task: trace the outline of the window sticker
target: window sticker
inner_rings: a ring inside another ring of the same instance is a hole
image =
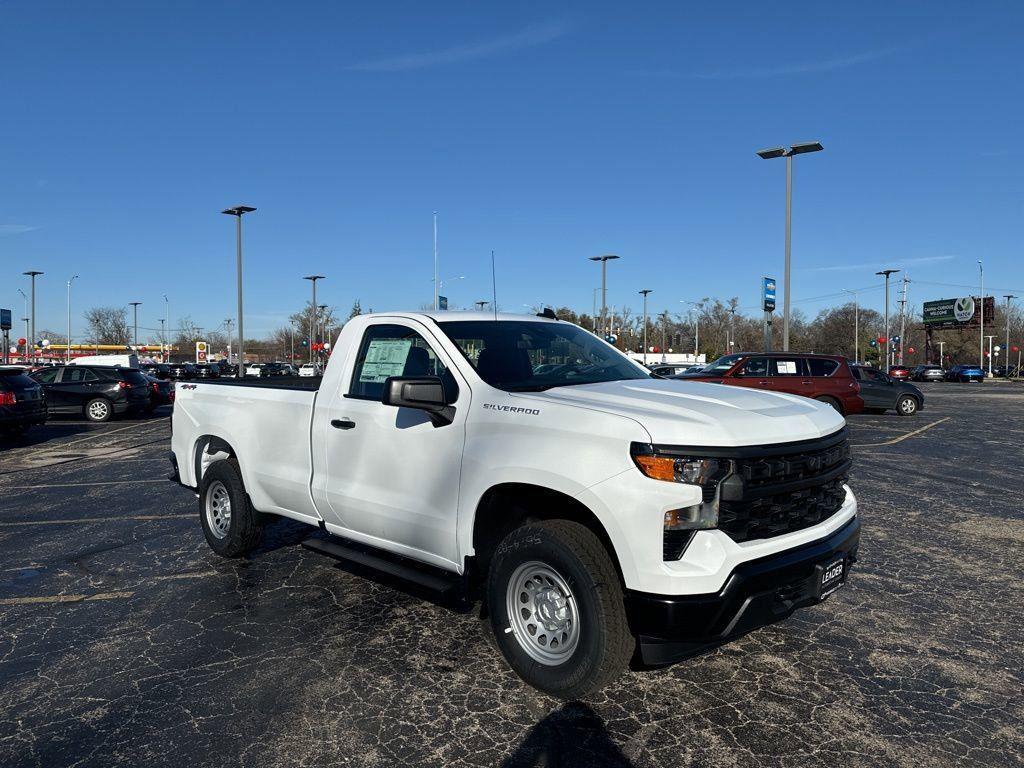
[[[779,374],[794,375],[797,373],[796,368],[796,361],[786,360],[777,360],[777,370]]]
[[[359,377],[359,381],[369,383],[382,383],[389,377],[402,375],[413,340],[409,339],[371,339]]]

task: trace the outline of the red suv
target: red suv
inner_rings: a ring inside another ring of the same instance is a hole
[[[894,365],[889,367],[888,373],[891,378],[902,381],[908,380],[910,378],[911,372],[910,368],[902,365]]]
[[[684,380],[700,380],[806,396],[827,403],[845,415],[863,412],[864,403],[859,394],[860,388],[845,357],[797,353],[742,353],[724,356],[699,371],[688,372],[672,378]]]

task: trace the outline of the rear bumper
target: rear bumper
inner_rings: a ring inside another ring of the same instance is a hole
[[[822,567],[841,558],[844,562],[844,583],[856,558],[860,532],[859,519],[855,517],[843,527],[826,538],[810,544],[744,563],[734,569],[718,593],[679,596],[626,591],[626,607],[631,630],[638,638],[644,663],[666,664],[699,654],[737,638],[753,630],[785,619],[797,609],[820,602],[817,590]]]

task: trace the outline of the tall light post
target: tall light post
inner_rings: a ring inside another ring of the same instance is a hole
[[[891,275],[900,272],[900,270],[892,269],[887,269],[874,273],[878,276],[884,276],[885,282],[885,309],[884,314],[885,358],[885,362],[883,370],[887,370],[890,365],[890,350],[891,344],[889,336],[889,283]]]
[[[162,342],[165,346],[163,349],[163,358],[162,362],[167,363],[169,354],[169,347],[168,340],[165,333],[170,330],[169,309],[169,301],[168,297],[165,293],[163,297],[165,304],[165,329],[162,335]],[[230,361],[230,354],[229,356],[229,363]]]
[[[29,301],[28,296],[21,288],[17,288],[18,292],[22,297],[24,301],[24,308],[22,320],[25,322],[25,338],[26,342],[24,348],[24,360],[27,361],[28,357],[29,344],[31,339],[29,324]]]
[[[129,302],[129,305],[133,307],[133,345],[137,350],[138,344],[138,338],[137,333],[138,329],[137,318],[137,307],[143,302]]]
[[[816,141],[796,144],[786,147],[778,147],[758,151],[757,154],[763,159],[772,159],[785,156],[786,162],[786,194],[785,227],[784,312],[783,325],[783,351],[789,352],[789,344],[791,281],[791,244],[793,157],[800,154],[822,151],[823,147],[821,143]]]
[[[638,292],[643,296],[643,335],[643,364],[647,366],[647,354],[648,350],[647,331],[648,305],[647,307],[648,295],[653,291],[650,289],[643,289]]]
[[[607,303],[606,305],[607,297],[606,267],[609,260],[615,260],[621,258],[616,255],[609,254],[607,255],[589,257],[589,260],[601,263],[602,282],[601,291],[602,298],[601,303],[601,321],[602,337],[608,337],[608,332],[606,316]]]
[[[1003,296],[1006,300],[1006,337],[1004,350],[1005,356],[1006,378],[1010,379],[1010,364],[1009,360],[1010,350],[1010,326],[1011,304],[1011,300],[1018,297],[1014,295],[1007,294]]]
[[[67,333],[66,356],[66,361],[70,361],[71,355],[71,287],[73,280],[78,278],[80,276],[76,274],[67,281]]]
[[[167,363],[166,334],[166,323],[165,318],[160,318],[159,321],[161,325],[160,337],[161,345],[161,363]]]
[[[438,242],[437,211],[433,210],[433,249],[434,271],[434,298],[433,307],[434,311],[439,311],[439,306],[440,287],[439,280],[439,267]]]
[[[239,337],[238,354],[238,378],[244,378],[245,374],[244,365],[244,332],[243,309],[242,217],[246,214],[254,212],[256,208],[243,205],[238,205],[222,211],[222,214],[236,216],[236,260],[237,282],[237,320]]]
[[[228,363],[233,365],[232,360],[232,350],[233,340],[231,328],[233,322],[231,318],[226,318],[225,321],[227,340]]]
[[[694,363],[698,362],[697,358],[699,354],[699,312],[703,302],[699,302],[684,300],[680,300],[680,302],[691,306],[697,308],[697,314],[696,319],[691,319],[694,329]],[[688,316],[691,316],[692,309],[687,312]]]
[[[992,376],[992,341],[995,335],[985,335],[985,337],[988,341],[988,377],[991,378]]]
[[[35,359],[34,349],[35,341],[35,323],[36,315],[35,304],[36,290],[35,292],[36,276],[44,274],[42,271],[31,270],[23,273],[26,276],[30,276],[31,280],[31,306],[29,334],[27,340],[29,348],[33,350],[32,359]]]
[[[940,348],[939,358],[939,362],[940,368],[943,364],[944,354],[944,347],[945,341],[939,341],[938,343]]]
[[[855,307],[854,352],[855,350],[854,363],[859,362],[859,309],[858,292],[850,289],[843,289],[843,292],[849,293],[853,296]]]
[[[321,344],[327,341],[327,332],[326,311],[329,305],[318,305],[318,311],[319,329]]]
[[[980,310],[979,339],[979,365],[984,371],[984,277],[982,260],[978,260],[979,270],[980,292],[979,290]]]
[[[309,338],[309,362],[314,363],[314,355],[313,346],[315,342],[316,306],[317,308],[316,297],[316,282],[321,279],[327,279],[322,275],[310,275],[303,278],[312,282],[312,300],[310,313]]]

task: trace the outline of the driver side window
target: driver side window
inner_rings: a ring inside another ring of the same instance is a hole
[[[435,376],[441,378],[448,401],[453,402],[458,397],[458,387],[451,373],[422,336],[410,328],[398,325],[383,324],[370,326],[364,334],[346,397],[381,401],[386,379],[395,376]]]
[[[754,357],[746,361],[741,369],[744,376],[749,377],[766,377],[768,374],[768,359],[763,357]]]

